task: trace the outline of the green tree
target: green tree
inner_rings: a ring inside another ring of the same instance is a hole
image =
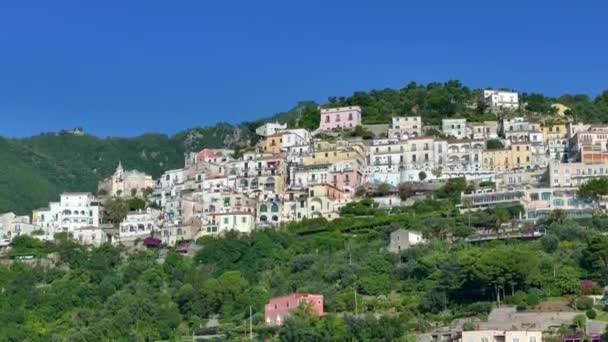
[[[540,240],[543,250],[547,253],[553,253],[558,249],[559,245],[559,240],[556,236],[552,234],[548,234],[548,235],[543,236]]]
[[[597,208],[601,207],[600,206],[600,201],[602,197],[608,195],[608,177],[603,176],[590,179],[579,187],[577,194],[580,198],[592,200]]]
[[[504,149],[504,145],[503,144],[500,140],[496,139],[490,139],[486,141],[486,148],[489,150],[499,150]]]
[[[496,233],[498,234],[503,224],[507,222],[509,218],[509,214],[507,210],[502,206],[498,206],[493,208],[491,213],[493,218],[493,227]]]
[[[604,282],[608,281],[608,237],[597,234],[593,234],[588,238],[587,247],[583,251],[581,260],[582,266],[588,270],[593,275],[595,279],[600,280]]]
[[[127,214],[129,210],[129,204],[125,200],[115,197],[110,199],[106,202],[104,206],[106,211],[104,217],[104,219],[108,222],[116,225],[123,221]]]
[[[420,171],[418,175],[419,180],[422,181],[426,180],[427,176],[426,172],[422,171]]]
[[[378,185],[377,190],[379,193],[384,195],[388,194],[391,188],[391,186],[387,183],[380,183],[382,184]]]

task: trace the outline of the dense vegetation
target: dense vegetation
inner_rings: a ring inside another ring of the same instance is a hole
[[[171,137],[158,134],[150,134],[129,138],[99,138],[88,135],[78,136],[65,132],[57,134],[51,133],[20,139],[0,138],[0,159],[3,165],[0,171],[0,212],[13,211],[23,214],[57,199],[60,191],[95,191],[98,180],[110,176],[120,159],[126,169],[139,169],[155,176],[168,169],[180,167],[183,163],[183,152],[211,148],[229,147],[241,150],[252,145],[256,141],[255,128],[267,121],[278,121],[288,123],[290,127],[301,127],[313,130],[317,128],[319,123],[318,104],[305,100],[289,110],[261,120],[234,125],[223,123],[213,126],[188,129]],[[391,117],[397,115],[421,115],[426,125],[438,125],[443,117],[465,117],[472,121],[496,120],[496,115],[488,113],[482,104],[478,103],[480,90],[473,90],[454,80],[443,83],[434,82],[425,85],[411,82],[400,89],[387,89],[355,92],[351,97],[330,97],[324,106],[358,105],[363,108],[363,123],[389,123]],[[608,89],[594,99],[586,95],[564,95],[557,98],[549,98],[539,94],[522,94],[522,101],[529,104],[521,114],[532,115],[537,114],[548,120],[559,120],[550,104],[559,102],[571,108],[566,114],[579,121],[595,123],[608,122]],[[356,136],[371,137],[371,133],[359,127]]]
[[[0,341],[71,341],[172,339],[192,334],[192,328],[204,327],[211,316],[220,321],[219,333],[235,338],[248,334],[249,307],[252,306],[254,331],[259,337],[276,335],[283,341],[318,340],[399,340],[430,328],[433,322],[446,322],[455,318],[487,314],[496,300],[511,302],[523,308],[537,305],[545,297],[588,294],[608,282],[607,259],[608,237],[600,234],[608,226],[603,215],[583,222],[568,221],[558,212],[542,224],[548,233],[543,239],[525,242],[511,241],[473,245],[463,241],[450,244],[442,238],[468,235],[471,229],[501,232],[502,222],[516,215],[518,208],[502,208],[460,215],[446,193],[442,201],[428,200],[389,212],[365,202],[362,207],[352,206],[342,218],[333,221],[315,220],[293,224],[280,230],[261,230],[244,237],[231,233],[221,239],[205,238],[198,242],[202,247],[194,257],[185,257],[170,250],[161,253],[156,250],[126,253],[123,249],[106,245],[99,248],[87,248],[64,239],[48,245],[26,237],[16,238],[11,255],[57,255],[57,263],[34,266],[15,261],[10,266],[0,266]],[[303,291],[324,294],[326,315],[320,319],[302,309],[278,331],[263,325],[263,306],[271,296]],[[390,232],[400,227],[420,229],[431,242],[394,255],[386,252]],[[576,305],[587,311],[582,298]]]

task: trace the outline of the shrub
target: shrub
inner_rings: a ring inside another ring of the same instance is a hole
[[[527,304],[531,306],[535,306],[540,304],[540,297],[536,294],[534,293],[530,293],[526,295],[526,299],[525,300]]]
[[[597,316],[597,314],[595,310],[591,309],[590,309],[586,311],[586,314],[587,318],[591,319],[595,319]]]
[[[495,187],[495,182],[489,181],[482,181],[479,183],[479,187]]]
[[[473,331],[477,328],[475,323],[470,321],[468,321],[464,323],[462,329],[463,327],[463,331]]]
[[[581,296],[577,298],[576,297],[575,304],[576,309],[581,310],[589,310],[593,308],[594,303],[592,298],[584,296]]]
[[[516,311],[518,311],[518,312],[527,310],[527,305],[522,303],[523,304],[518,304],[516,307]]]
[[[492,304],[489,302],[477,302],[470,305],[469,308],[470,311],[475,314],[489,314],[492,308]]]
[[[586,295],[597,295],[602,294],[602,288],[595,282],[591,280],[582,280],[580,286],[581,294]]]
[[[518,291],[513,296],[509,296],[506,298],[506,302],[510,304],[518,305],[521,304],[525,304],[526,296],[526,295],[524,292]]]

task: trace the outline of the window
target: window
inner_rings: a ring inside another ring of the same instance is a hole
[[[529,341],[530,342],[536,342],[536,337],[534,336],[530,336]]]
[[[226,216],[224,219],[224,224],[228,224],[229,222],[229,220]]]
[[[352,121],[353,120],[353,116],[352,113],[349,113],[348,117],[349,118],[347,119]]]
[[[519,338],[518,337],[514,337],[513,340],[513,342],[519,342]]]

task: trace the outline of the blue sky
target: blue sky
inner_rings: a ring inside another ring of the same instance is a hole
[[[503,86],[525,91],[557,95],[564,93],[586,93],[593,96],[608,87],[607,3],[603,1],[508,1],[274,1],[69,1],[0,1],[0,135],[23,136],[79,126],[96,135],[130,136],[148,132],[174,133],[185,128],[223,121],[238,122],[267,116],[290,108],[299,100],[323,101],[331,95],[349,95],[356,90],[401,86],[412,80],[423,82],[457,79],[472,87]]]

